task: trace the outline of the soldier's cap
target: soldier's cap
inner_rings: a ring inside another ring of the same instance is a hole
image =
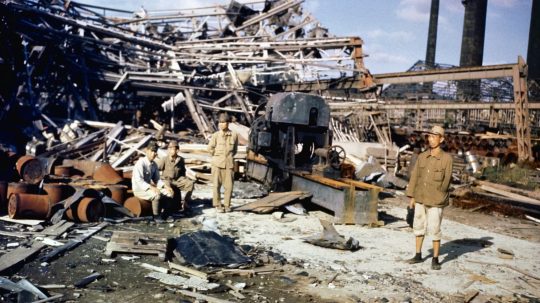
[[[445,131],[444,128],[438,125],[436,125],[432,127],[431,130],[428,131],[428,133],[440,135],[441,137],[445,137],[444,136]]]
[[[171,140],[168,144],[168,148],[174,147],[178,147],[179,146],[177,141],[175,140]]]
[[[227,113],[220,113],[218,119],[219,123],[230,122],[231,118],[230,117]]]
[[[158,146],[156,142],[154,141],[150,141],[152,142],[149,142],[146,148],[153,151],[157,151],[158,150]]]

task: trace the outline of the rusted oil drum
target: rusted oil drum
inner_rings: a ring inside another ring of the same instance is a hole
[[[131,211],[134,215],[135,217],[148,216],[152,215],[152,203],[149,201],[140,199],[136,197],[131,197],[124,201],[124,207]]]
[[[54,167],[54,175],[64,177],[70,177],[72,172],[73,166],[69,165],[59,165]]]
[[[104,182],[110,184],[117,184],[123,181],[123,177],[117,173],[117,172],[110,164],[106,163],[101,163],[98,168],[96,165],[96,169],[93,174],[93,179],[99,181]]]
[[[7,201],[8,203],[7,196],[7,191],[8,183],[5,181],[0,181],[0,214],[4,214],[7,210]]]
[[[53,205],[57,203],[66,199],[75,193],[75,189],[71,186],[67,184],[61,183],[45,183],[44,185],[43,183],[43,188],[46,193],[49,197],[50,200]]]
[[[37,194],[38,189],[38,185],[22,182],[9,182],[7,188],[6,199],[10,200],[9,199],[11,194],[16,193],[20,193]]]
[[[123,171],[123,174],[122,175],[124,179],[128,179],[131,180],[132,176],[132,171]]]
[[[111,197],[111,199],[122,205],[124,202],[126,198],[126,194],[128,187],[124,185],[118,184],[114,184],[112,185],[107,185],[107,190],[106,194]]]
[[[103,204],[100,199],[92,198],[88,197],[84,197],[73,205],[66,211],[66,215],[70,220],[80,222],[95,222],[104,216],[105,210]],[[76,212],[73,211],[76,210]]]
[[[50,213],[51,209],[51,204],[48,196],[46,195],[27,194],[21,193],[15,193],[10,196],[8,204],[8,213],[10,218],[17,219],[38,219],[43,220],[49,218]]]
[[[16,167],[19,174],[22,179],[27,182],[34,184],[36,184],[42,181],[45,175],[45,169],[44,169],[41,161],[33,156],[25,155],[20,158],[16,163]]]

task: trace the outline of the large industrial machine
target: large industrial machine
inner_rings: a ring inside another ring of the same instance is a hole
[[[334,212],[336,223],[365,224],[375,224],[377,220],[377,206],[379,187],[345,178],[350,174],[344,163],[346,155],[344,149],[338,146],[332,146],[332,133],[330,129],[330,109],[323,98],[315,95],[299,93],[279,93],[272,96],[266,104],[264,110],[260,110],[250,129],[249,148],[251,152],[248,157],[247,175],[278,191],[297,190],[312,192],[312,202]]]

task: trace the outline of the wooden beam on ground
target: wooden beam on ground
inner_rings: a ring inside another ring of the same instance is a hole
[[[246,211],[252,211],[258,213],[268,213],[275,209],[298,199],[304,199],[312,196],[311,193],[300,191],[293,191],[289,192],[271,193],[268,196],[248,204],[235,208],[235,210]]]
[[[12,251],[5,254],[0,257],[0,273],[1,273],[26,260],[31,257],[35,254],[39,252],[40,250],[46,246],[46,244],[39,242],[34,242],[31,247],[19,247]]]

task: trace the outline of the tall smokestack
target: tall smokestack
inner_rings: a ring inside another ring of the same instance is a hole
[[[431,4],[431,8],[429,26],[427,46],[425,64],[429,68],[433,68],[435,63],[436,46],[437,36],[438,19],[439,9],[439,0],[432,0]]]
[[[485,35],[485,30],[487,10],[487,0],[462,0],[462,3],[465,7],[465,11],[463,31],[461,50],[460,66],[482,66],[483,54]]]
[[[438,22],[439,4],[439,0],[432,0],[429,25],[427,46],[426,53],[425,65],[426,69],[433,69],[435,62],[436,50],[437,32]],[[433,82],[424,83],[423,90],[431,95],[433,87]]]
[[[540,5],[539,1],[532,1],[531,21],[530,25],[528,46],[527,59],[528,69],[528,73],[529,79],[534,79],[540,82]]]
[[[460,66],[464,67],[471,66],[481,66],[483,62],[483,54],[485,35],[485,30],[487,10],[487,0],[462,0],[462,4],[465,6],[465,10],[462,41],[461,49]],[[458,98],[468,100],[479,100],[481,97],[480,80],[471,80],[467,81],[462,81],[458,83]]]

